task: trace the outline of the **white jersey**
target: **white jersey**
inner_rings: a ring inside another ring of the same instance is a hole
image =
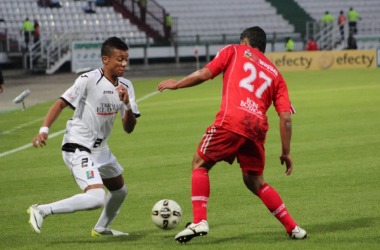
[[[115,86],[105,77],[102,69],[96,69],[96,70],[83,74],[75,81],[74,85],[65,92],[61,97],[69,107],[75,110],[73,118],[68,121],[66,132],[64,139],[64,143],[75,143],[85,147],[91,150],[103,150],[108,148],[107,141],[112,130],[114,121],[119,110],[123,119],[125,112],[124,104],[119,98],[116,88],[121,85],[127,89],[132,110],[136,117],[140,116],[135,97],[133,86],[131,82],[124,78],[119,77],[117,86]]]

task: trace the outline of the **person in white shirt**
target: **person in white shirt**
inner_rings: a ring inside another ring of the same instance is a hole
[[[117,215],[128,191],[122,175],[123,169],[117,161],[116,157],[112,154],[107,144],[117,113],[121,113],[123,129],[128,134],[133,131],[136,124],[136,117],[140,116],[132,83],[128,80],[121,77],[125,71],[129,55],[127,45],[120,39],[116,37],[110,37],[103,43],[101,51],[103,67],[81,75],[75,82],[52,106],[48,112],[38,134],[33,138],[33,146],[36,148],[45,146],[48,138],[49,129],[66,106],[75,110],[73,117],[67,122],[66,131],[62,144],[62,152],[63,158],[78,185],[84,192],[63,200],[48,204],[33,205],[29,207],[30,223],[35,233],[40,233],[43,221],[49,215],[96,209],[104,206],[104,209],[97,223],[91,232],[92,236],[111,235],[129,235],[126,233],[110,229],[111,224]],[[109,190],[107,196],[103,186]]]

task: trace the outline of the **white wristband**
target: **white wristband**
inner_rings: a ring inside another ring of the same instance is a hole
[[[42,133],[44,133],[48,134],[49,130],[49,128],[45,126],[46,127],[41,127],[39,131],[40,135]]]
[[[124,104],[125,110],[125,111],[129,111],[131,109],[131,105],[129,102],[128,104]]]

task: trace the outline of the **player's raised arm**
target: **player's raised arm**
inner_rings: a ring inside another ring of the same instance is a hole
[[[280,118],[280,131],[282,146],[282,152],[280,158],[282,166],[283,165],[285,161],[286,167],[286,171],[284,172],[288,175],[292,174],[291,173],[293,168],[293,164],[292,160],[290,156],[290,146],[292,131],[292,123],[291,116],[290,112],[286,111],[287,112],[282,112],[279,114]]]
[[[194,86],[199,84],[212,78],[214,76],[209,68],[206,67],[204,68],[194,72],[188,76],[179,81],[178,81],[171,79],[163,81],[158,85],[157,89],[160,93],[161,92],[166,89],[177,90],[175,89],[181,88],[185,88]]]
[[[48,135],[49,129],[54,122],[59,116],[62,111],[67,105],[62,99],[58,99],[51,107],[48,112],[43,123],[42,127],[41,127],[39,132],[34,138],[32,143],[35,148],[38,148],[38,143],[42,148],[44,144],[45,146],[46,144],[46,140],[48,139]]]
[[[124,103],[124,107],[125,113],[122,121],[123,125],[124,131],[129,134],[129,133],[133,132],[134,128],[136,124],[136,119],[132,109],[129,97],[128,90],[122,86],[120,85],[116,90],[118,91],[120,100]]]

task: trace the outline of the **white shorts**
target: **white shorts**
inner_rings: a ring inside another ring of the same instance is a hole
[[[87,186],[97,184],[103,184],[102,179],[106,179],[116,177],[120,175],[124,170],[118,162],[116,158],[109,149],[104,151],[89,153],[85,151],[80,151],[76,149],[75,153],[63,151],[62,152],[63,159],[70,170],[75,180],[81,189],[84,190]]]

